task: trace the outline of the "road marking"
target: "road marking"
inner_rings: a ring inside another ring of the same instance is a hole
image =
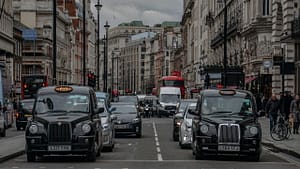
[[[15,167],[11,167],[14,169],[18,169],[20,167],[13,166]]]
[[[47,167],[42,166],[38,168],[42,169],[45,169]]]
[[[157,147],[157,152],[160,153],[161,152],[160,147]]]
[[[155,138],[155,142],[157,150],[157,157],[158,161],[163,161],[163,160],[160,147],[158,146],[160,146],[158,138],[158,136],[156,128],[155,122],[153,122],[153,127]]]

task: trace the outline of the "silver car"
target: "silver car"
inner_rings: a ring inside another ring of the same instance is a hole
[[[104,107],[104,112],[100,114],[101,120],[102,129],[103,146],[103,150],[105,151],[112,152],[114,147],[114,145],[115,133],[113,120],[117,119],[116,118],[116,116],[111,114],[110,110],[109,110],[108,106],[105,106],[104,102],[99,102],[99,98],[98,101],[98,106],[100,107]]]
[[[0,135],[1,137],[5,137],[6,135],[6,127],[4,115],[2,111],[0,111]]]
[[[182,148],[189,148],[191,147],[192,139],[192,122],[194,115],[193,115],[189,112],[195,111],[196,107],[196,103],[190,103],[186,108],[183,115],[183,120],[180,126],[179,133],[179,146]]]

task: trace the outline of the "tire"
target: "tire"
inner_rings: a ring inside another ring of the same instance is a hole
[[[136,138],[141,138],[142,135],[141,131],[137,133],[136,134]]]
[[[87,157],[87,161],[91,162],[95,162],[96,160],[97,155],[102,152],[98,151],[99,149],[96,150],[95,146],[96,148],[97,144],[95,143],[94,142],[94,146],[92,151],[90,152],[88,152]]]
[[[195,141],[194,145],[195,143],[195,153],[194,151],[195,155],[195,160],[203,160],[204,159],[204,155],[202,154],[201,150],[199,150],[198,144],[196,140]]]
[[[113,145],[110,146],[106,148],[107,152],[112,152],[113,150]]]
[[[179,141],[179,137],[177,136],[176,135],[174,131],[173,132],[173,141]]]
[[[1,137],[5,137],[6,135],[6,127],[4,125],[3,131],[0,135]]]
[[[278,124],[276,125],[272,128],[271,133],[270,133],[273,140],[277,141],[281,141],[287,138],[288,132],[288,130],[286,126],[282,124]]]
[[[36,154],[35,153],[31,153],[27,152],[27,162],[35,162],[36,160]]]

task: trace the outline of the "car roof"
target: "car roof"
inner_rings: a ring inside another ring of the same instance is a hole
[[[73,90],[70,92],[69,93],[87,94],[89,94],[90,91],[93,90],[91,87],[85,86],[79,86],[71,85],[67,87],[72,87]],[[60,86],[47,86],[49,87],[44,87],[39,89],[37,94],[39,95],[40,94],[50,94],[54,93],[57,94],[59,93],[55,91],[55,88]]]

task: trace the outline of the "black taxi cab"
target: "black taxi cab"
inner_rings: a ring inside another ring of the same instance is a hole
[[[247,91],[241,90],[222,89],[220,90],[209,89],[207,90],[201,91],[197,102],[196,111],[191,113],[195,116],[192,123],[192,149],[196,160],[202,159],[211,155],[219,155],[247,157],[252,161],[259,161],[262,149],[261,144],[262,133],[261,130],[261,126],[258,121],[257,109],[255,99],[252,93]]]
[[[27,125],[25,134],[26,138],[26,145],[27,161],[30,162],[35,161],[37,157],[41,157],[44,155],[56,154],[54,155],[84,155],[88,161],[95,161],[97,156],[100,156],[102,145],[102,134],[101,121],[98,115],[104,111],[103,107],[98,109],[96,96],[94,91],[92,88],[83,86],[53,86],[49,87],[40,88],[35,99],[33,110],[33,116]]]

